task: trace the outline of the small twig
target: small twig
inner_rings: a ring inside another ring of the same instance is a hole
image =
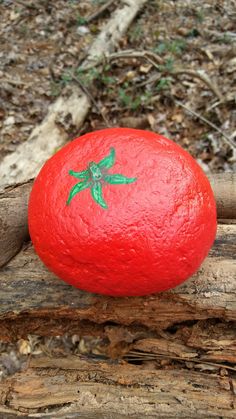
[[[136,83],[136,87],[143,87],[149,84],[151,84],[155,83],[155,82],[160,80],[161,76],[161,74],[155,74],[153,75],[146,80],[142,82],[138,83]]]
[[[174,70],[173,73],[175,75],[185,75],[183,74],[189,75],[195,78],[197,78],[204,82],[212,91],[218,98],[222,103],[224,100],[224,99],[221,93],[216,85],[212,82],[207,74],[201,70],[197,70],[197,71],[189,69],[177,69],[179,70]]]
[[[17,0],[17,4],[18,3],[23,6],[30,9],[38,10],[38,6],[37,6],[33,3],[31,1],[31,3],[23,1],[24,0]]]
[[[114,60],[112,59],[129,58],[143,58],[149,61],[150,63],[151,61],[154,66],[157,66],[157,64],[162,65],[164,64],[164,60],[158,55],[154,53],[151,51],[144,50],[140,51],[130,50],[125,50],[119,52],[113,53],[105,56],[105,58],[109,61]]]
[[[1,81],[2,83],[6,83],[10,84],[14,86],[28,86],[30,85],[20,80],[16,80],[11,78],[11,79],[7,77],[6,78],[2,78]]]
[[[145,50],[139,51],[133,50],[127,50],[121,51],[107,55],[104,57],[106,61],[110,61],[118,59],[135,58],[139,58],[144,59],[150,63],[160,72],[161,70],[160,66],[165,64],[165,61],[158,55],[150,51]],[[165,72],[169,73],[170,76],[177,76],[185,74],[199,79],[207,85],[210,90],[214,93],[221,102],[225,101],[224,100],[223,96],[216,85],[211,81],[209,77],[204,71],[200,70],[196,71],[191,69],[180,69],[168,70],[168,68],[165,68]],[[202,120],[213,128],[222,134],[226,140],[231,146],[235,147],[230,138],[225,134],[216,126],[212,123],[199,115],[195,113],[195,116]],[[95,67],[93,66],[89,67],[86,67],[86,70]],[[185,106],[181,104],[183,107]],[[100,63],[97,64],[100,65]]]
[[[111,127],[111,125],[109,121],[104,114],[100,107],[95,100],[92,95],[87,88],[88,87],[85,87],[78,77],[74,75],[74,74],[70,72],[71,73],[69,73],[71,77],[80,87],[86,95],[87,95],[91,102],[95,107],[102,117],[104,121],[108,127]]]
[[[224,138],[227,144],[231,147],[235,148],[236,146],[230,137],[226,134],[218,127],[213,123],[198,113],[194,111],[182,103],[176,100],[175,99],[175,103],[183,108],[196,117],[215,130],[221,134]]]
[[[154,53],[150,51],[123,50],[118,52],[105,55],[104,54],[103,62],[100,61],[94,64],[86,66],[86,71],[87,71],[102,64],[104,64],[104,61],[107,62],[118,59],[135,58],[141,58],[145,59],[153,65],[153,66],[159,70],[159,66],[157,65],[163,65],[164,63],[163,59],[161,57]]]
[[[210,362],[199,359],[192,358],[188,358],[176,356],[168,355],[152,353],[152,352],[147,353],[143,352],[139,352],[134,350],[127,353],[124,358],[126,359],[129,358],[134,361],[136,356],[136,360],[150,360],[158,358],[167,358],[180,361],[191,362],[199,364],[203,364],[219,368],[223,368],[228,369],[236,372],[236,368],[227,365]]]
[[[116,0],[109,0],[108,2],[104,4],[95,12],[86,18],[86,22],[87,24],[91,23],[91,22],[99,17],[114,3],[115,3]]]
[[[160,72],[160,66],[165,64],[164,60],[158,55],[150,51],[142,50],[144,51],[126,50],[120,52],[114,53],[107,56],[106,57],[107,60],[110,60],[124,58],[144,58],[149,62]],[[175,76],[182,75],[186,74],[199,79],[207,85],[213,92],[222,103],[224,100],[223,96],[216,85],[212,82],[207,74],[201,70],[196,71],[191,69],[178,69],[170,71],[169,72],[167,68],[165,71],[170,73],[170,75]]]
[[[229,38],[231,38],[233,41],[236,40],[236,32],[229,31],[221,32],[212,30],[204,29],[203,32],[204,35],[215,37],[219,39],[224,39],[224,37]]]

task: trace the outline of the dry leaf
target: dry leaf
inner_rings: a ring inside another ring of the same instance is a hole
[[[181,113],[176,113],[178,114],[174,114],[171,118],[171,120],[176,122],[178,123],[182,123],[182,122],[184,118],[183,114]]]
[[[155,130],[156,122],[156,121],[153,115],[152,114],[148,114],[147,118],[149,123],[152,130]]]
[[[125,79],[130,81],[133,80],[136,75],[136,71],[128,71],[125,76]]]
[[[120,119],[120,121],[119,126],[124,127],[134,128],[139,129],[143,129],[147,128],[149,124],[148,117],[134,117],[130,116],[128,117],[124,117]]]
[[[152,67],[152,65],[141,65],[139,69],[141,73],[147,74],[151,69]]]
[[[23,355],[27,355],[31,353],[32,349],[30,344],[28,340],[20,339],[18,342],[18,349],[20,354]]]
[[[132,343],[136,336],[136,334],[130,332],[126,329],[122,327],[106,327],[106,333],[110,342],[113,346],[121,342]]]

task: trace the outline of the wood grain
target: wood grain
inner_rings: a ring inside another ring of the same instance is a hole
[[[84,418],[141,418],[197,418],[202,417],[235,418],[236,396],[232,390],[236,384],[234,379],[213,374],[209,374],[181,369],[153,369],[131,365],[127,363],[107,362],[97,362],[90,360],[83,360],[75,356],[64,358],[39,358],[31,360],[30,367],[26,371],[17,374],[0,385],[1,402],[0,407],[0,412],[18,414],[23,416],[28,414],[32,417],[68,418],[80,416]],[[36,408],[40,408],[40,413],[35,413]]]
[[[223,218],[230,219],[236,219],[236,173],[226,173],[220,174],[208,175],[211,185],[213,189],[216,200],[217,206],[217,215],[219,219]]]
[[[20,184],[13,187],[6,188],[4,191],[0,192],[0,267],[9,261],[21,249],[23,242],[29,238],[27,220],[27,210],[29,194],[32,186],[31,182],[23,184]]]

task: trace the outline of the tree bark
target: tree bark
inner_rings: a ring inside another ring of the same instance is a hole
[[[207,175],[209,179],[215,195],[217,206],[217,215],[219,219],[236,219],[236,173],[226,173],[222,174]]]
[[[28,229],[27,214],[28,200],[30,191],[32,187],[32,182],[29,182],[5,189],[2,193],[0,190],[0,267],[9,261],[12,257],[18,253],[22,246],[23,242],[29,238]]]
[[[138,419],[142,417],[149,418],[197,418],[201,417],[230,418],[235,418],[236,397],[232,389],[236,383],[234,379],[217,375],[181,369],[150,369],[146,366],[142,368],[126,363],[102,362],[86,361],[74,356],[64,358],[52,358],[32,359],[28,370],[22,373],[17,374],[0,385],[1,401],[0,411],[6,414],[14,413],[20,416],[29,415],[28,417],[63,418],[101,418],[108,419],[112,417],[120,419],[129,417]],[[36,408],[40,408],[40,413],[36,413]]]

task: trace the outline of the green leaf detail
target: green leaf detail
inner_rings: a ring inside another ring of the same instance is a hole
[[[128,184],[132,183],[136,181],[136,178],[129,178],[123,175],[119,174],[112,174],[110,175],[104,175],[104,181],[110,184]]]
[[[110,154],[103,159],[98,163],[98,165],[100,169],[103,168],[109,169],[114,165],[115,161],[115,149],[113,148],[110,149]]]
[[[67,205],[69,205],[73,197],[78,193],[91,186],[91,182],[87,182],[88,181],[84,182],[80,182],[74,185],[71,190],[67,201]]]
[[[96,203],[98,203],[102,208],[106,209],[108,208],[106,202],[104,200],[102,190],[102,186],[101,182],[97,182],[95,183],[94,183],[91,189],[91,192],[92,196]]]
[[[70,175],[78,179],[82,179],[82,181],[74,185],[71,190],[67,201],[67,205],[69,205],[71,201],[75,196],[78,193],[82,191],[87,188],[90,188],[91,193],[92,197],[97,204],[104,209],[107,209],[108,207],[103,197],[103,187],[108,184],[113,185],[125,184],[129,184],[135,182],[138,178],[129,178],[121,174],[110,174],[106,172],[115,164],[116,153],[114,148],[110,148],[110,154],[97,163],[93,162],[89,163],[86,170],[79,172],[69,170],[69,175]]]
[[[81,172],[76,172],[72,170],[69,170],[69,174],[74,177],[80,179],[86,178],[87,180],[89,177],[89,171],[87,170],[85,170]]]

